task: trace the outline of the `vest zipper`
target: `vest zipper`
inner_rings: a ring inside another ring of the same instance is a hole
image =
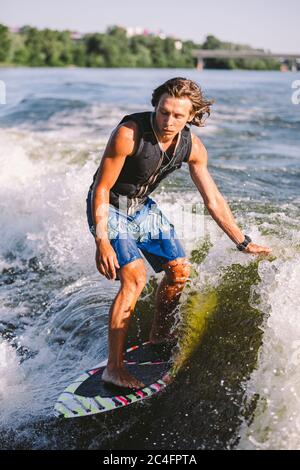
[[[155,113],[151,113],[150,121],[153,133],[156,139],[161,152],[161,156],[158,164],[154,172],[150,177],[147,182],[142,185],[139,189],[135,196],[135,198],[143,196],[147,191],[150,184],[154,183],[159,175],[158,169],[159,170],[163,161],[164,155],[166,153],[162,148],[159,142],[158,138],[154,129],[153,120],[153,114]],[[168,168],[171,168],[173,164],[176,159],[176,152],[180,142],[181,138],[181,131],[178,136],[175,148],[171,159],[164,168],[164,170]]]
[[[144,196],[147,192],[149,185],[155,183],[159,175],[159,170],[162,164],[164,157],[165,151],[161,147],[153,126],[153,112],[150,119],[152,130],[154,134],[161,152],[161,155],[157,166],[155,170],[145,183],[142,184],[133,198],[131,198],[132,203],[128,210],[128,214],[131,215],[134,209],[139,203],[139,198]],[[171,159],[163,169],[171,168],[173,164],[177,157],[176,152],[181,140],[181,131],[178,136],[177,141],[172,158]]]

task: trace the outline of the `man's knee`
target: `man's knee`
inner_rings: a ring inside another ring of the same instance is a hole
[[[146,284],[147,280],[147,273],[143,259],[139,259],[129,263],[121,268],[119,274],[122,286],[131,290],[135,290],[142,291]]]
[[[166,263],[163,267],[165,271],[167,278],[168,282],[172,284],[185,284],[189,278],[191,270],[190,262],[185,258],[179,258]]]

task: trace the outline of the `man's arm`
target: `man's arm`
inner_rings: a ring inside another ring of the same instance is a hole
[[[188,161],[191,177],[197,188],[203,197],[204,203],[212,217],[235,244],[243,243],[245,236],[238,226],[226,201],[218,189],[207,168],[208,157],[206,148],[197,136],[193,135],[192,138],[192,151]],[[250,253],[269,253],[271,249],[257,245],[251,242],[244,251]]]
[[[114,251],[109,241],[107,228],[109,211],[109,194],[110,190],[114,185],[120,173],[125,162],[126,156],[134,154],[137,145],[138,133],[137,125],[131,121],[116,128],[111,135],[103,155],[94,185],[92,197],[92,210],[93,220],[96,231],[96,235],[95,239],[97,248],[96,257],[96,262],[99,272],[104,275],[109,279],[115,279],[116,275],[115,268],[119,268],[118,262]]]

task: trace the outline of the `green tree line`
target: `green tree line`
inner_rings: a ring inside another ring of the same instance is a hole
[[[69,30],[60,31],[47,29],[42,30],[29,26],[22,27],[17,33],[11,32],[6,25],[0,24],[0,64],[5,65],[36,66],[54,66],[105,67],[139,67],[170,68],[194,68],[197,63],[192,51],[201,48],[211,49],[224,48],[235,49],[247,47],[223,42],[211,35],[207,37],[203,44],[197,44],[192,41],[182,41],[168,37],[164,39],[156,36],[139,35],[128,37],[125,29],[119,26],[113,26],[108,28],[105,33],[89,33],[75,39]],[[218,68],[233,69],[237,68],[252,69],[279,69],[278,61],[266,59],[241,59],[237,60],[227,59],[207,59],[205,68]]]

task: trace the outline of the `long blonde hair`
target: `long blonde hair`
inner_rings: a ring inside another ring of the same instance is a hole
[[[157,106],[162,95],[166,93],[176,98],[180,98],[185,97],[189,98],[192,104],[192,113],[194,116],[190,123],[198,127],[202,127],[205,121],[210,115],[210,108],[213,103],[213,101],[204,98],[202,90],[194,81],[180,77],[176,77],[168,80],[153,91],[151,103],[155,107]]]

